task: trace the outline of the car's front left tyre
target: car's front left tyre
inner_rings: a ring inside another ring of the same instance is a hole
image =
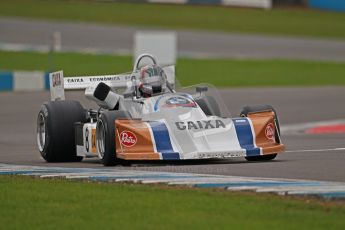
[[[257,105],[255,106],[245,106],[242,111],[240,115],[242,117],[247,117],[248,115],[249,114],[254,113],[258,113],[268,111],[272,111],[274,114],[274,120],[276,128],[275,133],[275,139],[278,144],[280,141],[280,137],[279,139],[280,133],[280,127],[277,113],[274,108],[270,105]],[[251,156],[245,157],[247,161],[269,161],[275,159],[277,155],[277,153],[272,153],[274,154],[255,156]]]
[[[125,111],[117,110],[119,111],[108,111],[102,112],[97,122],[96,131],[96,142],[99,154],[101,159],[104,166],[113,166],[122,162],[116,156],[115,130],[115,119],[131,118],[130,114]]]

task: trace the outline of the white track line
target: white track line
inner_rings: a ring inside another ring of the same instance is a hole
[[[285,151],[286,153],[290,153],[305,152],[320,152],[335,151],[345,151],[345,148],[333,148],[329,149],[323,149],[307,150],[291,150]]]

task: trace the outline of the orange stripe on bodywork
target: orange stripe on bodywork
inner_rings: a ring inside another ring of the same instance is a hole
[[[129,160],[160,160],[160,154],[154,151],[154,143],[152,139],[148,125],[144,122],[140,120],[123,120],[116,120],[115,123],[116,131],[115,135],[116,147],[116,154],[118,158]],[[131,136],[131,140],[133,140],[133,134],[135,137],[135,144],[126,144],[126,137],[123,136],[123,133],[125,133]]]
[[[248,115],[252,122],[255,134],[255,142],[257,146],[258,147],[262,148],[262,154],[270,154],[274,153],[283,152],[285,149],[284,145],[276,142],[275,138],[276,126],[274,119],[275,115],[273,111],[266,111],[268,112],[263,112],[253,113]]]

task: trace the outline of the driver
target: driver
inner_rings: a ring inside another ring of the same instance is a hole
[[[154,64],[155,65],[147,65],[141,68],[140,70],[139,83],[138,88],[141,95],[143,97],[148,98],[146,97],[151,97],[157,94],[159,94],[165,91],[166,89],[166,80],[167,78],[165,73],[163,69],[159,66]]]

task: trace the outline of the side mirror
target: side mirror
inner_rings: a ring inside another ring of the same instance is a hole
[[[207,92],[208,91],[208,87],[206,86],[197,86],[196,89],[197,94],[198,93]]]

